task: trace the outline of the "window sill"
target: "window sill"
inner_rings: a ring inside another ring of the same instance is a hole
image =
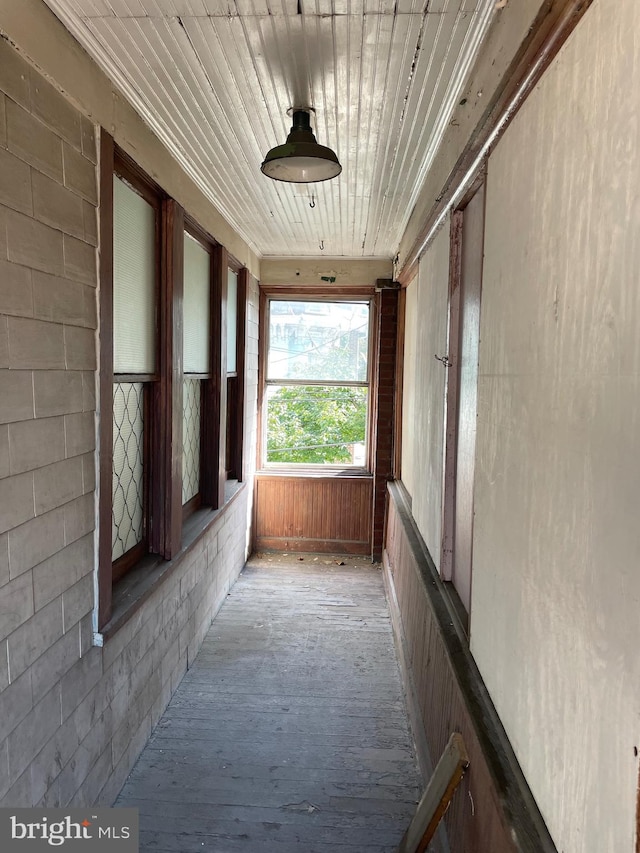
[[[325,479],[342,478],[352,478],[356,479],[368,478],[372,478],[373,474],[368,470],[364,468],[321,468],[305,466],[294,467],[286,466],[280,467],[265,467],[256,472],[256,478],[277,477],[321,478]]]
[[[163,581],[170,577],[197,543],[201,537],[228,508],[246,487],[246,483],[230,480],[226,484],[224,505],[220,509],[214,510],[207,508],[199,509],[190,516],[184,524],[181,550],[172,560],[166,561],[152,554],[147,555],[130,571],[114,585],[112,599],[112,617],[99,633],[94,635],[94,640],[97,645],[102,645],[110,639],[128,622]]]

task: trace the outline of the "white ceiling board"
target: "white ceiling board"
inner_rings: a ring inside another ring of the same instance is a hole
[[[495,0],[317,0],[154,0],[46,0],[159,136],[197,184],[245,241],[263,256],[393,256],[492,13]],[[308,186],[277,183],[260,174],[260,164],[268,149],[285,141],[291,122],[287,108],[311,106],[317,141],[336,150],[344,171],[333,181]]]

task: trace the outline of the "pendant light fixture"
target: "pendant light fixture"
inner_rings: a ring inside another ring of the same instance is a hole
[[[261,170],[266,176],[279,181],[298,183],[307,183],[325,181],[337,176],[343,171],[336,154],[329,148],[318,144],[311,128],[310,119],[310,109],[293,109],[293,123],[285,144],[272,148],[267,154],[261,166]]]

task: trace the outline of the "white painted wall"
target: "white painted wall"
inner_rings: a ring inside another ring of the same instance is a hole
[[[640,4],[635,0],[596,0],[501,141],[489,162],[481,336],[471,635],[472,650],[558,849],[570,853],[625,853],[633,849],[638,765],[633,746],[640,746],[640,525],[637,518],[640,505],[640,156]]]
[[[407,294],[407,321],[409,348],[405,353],[402,474],[402,478],[413,498],[412,510],[415,520],[437,566],[440,562],[445,372],[445,368],[434,356],[445,356],[447,351],[447,314],[449,251],[449,219],[420,262],[418,275],[409,286]]]

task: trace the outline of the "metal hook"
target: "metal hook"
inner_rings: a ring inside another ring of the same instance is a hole
[[[313,209],[316,205],[315,201],[315,197],[313,194],[311,197],[311,202],[309,203],[309,207]]]
[[[319,244],[319,247],[322,252],[324,249],[324,242],[322,239]]]

